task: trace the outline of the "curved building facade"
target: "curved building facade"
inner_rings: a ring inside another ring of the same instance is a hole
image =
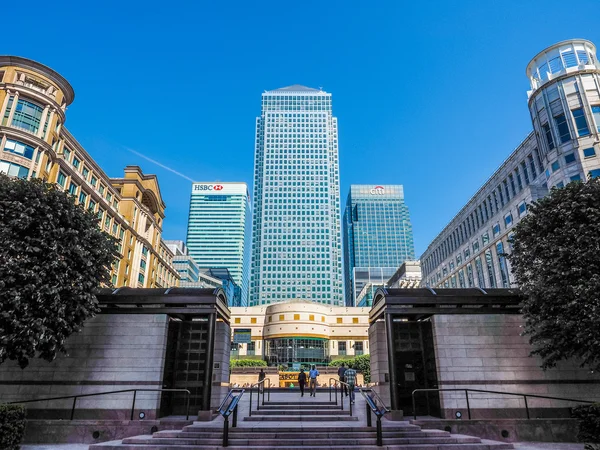
[[[101,229],[119,239],[121,258],[113,267],[111,275],[112,285],[116,287],[168,287],[178,285],[179,277],[172,265],[173,255],[161,238],[165,206],[162,199],[156,175],[144,175],[138,166],[126,166],[123,178],[109,178],[88,153],[64,127],[67,107],[74,101],[74,90],[65,78],[50,68],[26,58],[11,56],[0,56],[0,171],[11,176],[26,178],[40,178],[52,182],[75,197],[76,202],[99,216]]]
[[[555,44],[536,55],[525,69],[531,85],[528,103],[534,130],[527,136],[432,242],[420,258],[423,273],[422,286],[460,288],[477,287],[484,288],[511,287],[515,285],[509,262],[503,255],[510,252],[510,239],[514,225],[528,214],[527,205],[547,195],[550,189],[562,187],[570,182],[600,176],[600,69],[594,44],[586,40],[574,39]]]

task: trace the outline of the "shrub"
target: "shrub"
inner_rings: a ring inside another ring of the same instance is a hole
[[[344,359],[338,359],[330,363],[330,366],[339,367],[343,362],[347,367],[351,367],[359,372],[363,373],[365,383],[370,383],[370,354],[366,354]]]
[[[267,366],[267,362],[263,360],[255,359],[232,359],[234,360],[230,360],[230,366],[231,368],[236,367],[265,367]]]
[[[20,405],[16,405],[0,404],[0,449],[7,450],[19,450],[19,445],[24,435],[26,422],[25,408]]]
[[[588,405],[580,406],[573,409],[573,416],[579,420],[578,440],[581,442],[592,443],[600,443],[600,403]]]

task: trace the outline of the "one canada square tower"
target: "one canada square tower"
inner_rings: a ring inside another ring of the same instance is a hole
[[[250,290],[250,305],[260,305],[298,299],[333,305],[343,305],[340,221],[340,199],[337,120],[332,114],[332,98],[330,93],[298,85],[263,92],[261,114],[256,123],[254,183],[255,206],[253,220],[252,268]]]

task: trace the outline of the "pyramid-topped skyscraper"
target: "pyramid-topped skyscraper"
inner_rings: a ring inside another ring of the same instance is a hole
[[[250,305],[261,305],[296,299],[309,300],[324,304],[343,305],[340,220],[340,199],[337,120],[332,114],[332,94],[298,84],[262,93],[262,112],[256,123],[254,187],[255,205],[253,221],[252,271],[251,276]]]

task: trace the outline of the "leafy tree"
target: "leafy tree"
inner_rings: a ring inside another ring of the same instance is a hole
[[[343,363],[348,367],[352,368],[359,372],[363,373],[365,383],[370,383],[370,356],[371,355],[367,354],[357,356],[343,359],[338,359],[333,361],[328,365],[338,367]]]
[[[525,331],[535,349],[532,353],[541,356],[544,369],[555,366],[558,361],[572,359],[581,362],[581,366],[596,370],[600,369],[600,179],[596,178],[585,182],[573,182],[560,189],[553,189],[549,195],[529,206],[529,213],[516,227],[512,242],[513,250],[508,257],[518,284],[525,296],[523,312],[526,323]]]
[[[263,360],[259,359],[231,359],[230,362],[230,367],[267,367],[267,362]]]
[[[75,204],[74,198],[54,186],[39,179],[27,180],[10,178],[0,173],[0,364],[8,359],[18,361],[21,368],[25,368],[35,355],[51,362],[59,352],[65,352],[64,344],[67,337],[80,330],[84,321],[98,313],[97,300],[93,292],[96,287],[109,283],[110,267],[118,256],[116,239],[101,231],[98,225],[98,218],[92,213]]]

